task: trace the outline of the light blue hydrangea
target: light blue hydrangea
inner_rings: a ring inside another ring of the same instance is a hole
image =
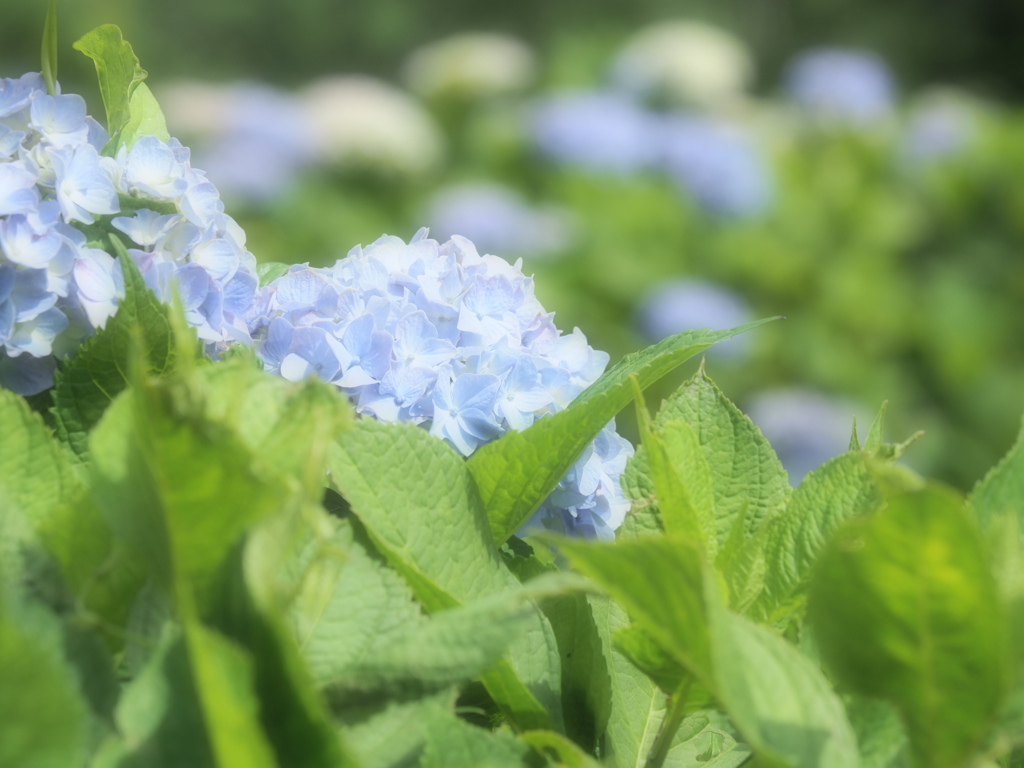
[[[119,231],[149,285],[166,301],[175,286],[183,298],[188,317],[213,354],[232,343],[249,340],[246,319],[251,313],[258,289],[254,258],[245,248],[244,233],[224,211],[217,192],[202,172],[191,167],[188,148],[147,135],[112,157],[102,155],[110,135],[87,114],[84,100],[75,94],[48,94],[41,74],[31,73],[17,79],[0,79],[0,384],[22,394],[34,394],[52,385],[56,362],[72,352],[114,314],[125,289],[120,263],[109,253],[109,242],[97,238],[96,224]]]
[[[978,138],[981,114],[979,105],[973,102],[968,95],[948,90],[937,90],[919,97],[911,112],[902,137],[900,150],[903,159],[914,165],[927,165],[961,155]]]
[[[659,158],[657,139],[659,131],[658,118],[627,96],[612,92],[573,91],[550,96],[535,105],[530,125],[534,143],[542,155],[557,162],[593,171],[629,175],[652,167]]]
[[[840,48],[823,48],[808,51],[797,57],[790,65],[786,74],[786,87],[794,102],[812,118],[826,123],[862,127],[877,124],[890,116],[895,102],[895,85],[889,69],[880,57],[868,51]]]
[[[746,412],[772,445],[789,476],[791,484],[798,485],[807,474],[848,449],[855,416],[859,423],[870,423],[865,420],[866,412],[860,406],[809,388],[797,387],[763,390],[752,395],[746,405]]]
[[[651,344],[683,331],[705,328],[723,330],[745,324],[754,318],[748,302],[734,291],[704,279],[690,278],[674,280],[655,286],[640,300],[637,321],[640,330]],[[749,335],[741,335],[715,345],[708,351],[708,355],[739,359],[749,351]]]
[[[573,227],[568,213],[551,206],[532,206],[512,190],[500,184],[491,182],[468,182],[443,188],[434,195],[429,204],[427,218],[432,224],[431,229],[443,237],[460,235],[474,242],[480,250],[511,255],[529,254],[535,258],[558,254],[568,248],[573,238]]]
[[[717,216],[742,218],[754,216],[766,210],[773,198],[773,180],[768,165],[754,144],[735,127],[706,117],[689,114],[674,114],[664,118],[661,139],[665,168],[670,177],[704,210]]]
[[[513,265],[494,255],[480,255],[471,241],[457,236],[440,245],[422,230],[409,242],[388,235],[365,247],[357,247],[330,269],[296,265],[262,290],[250,331],[267,369],[293,381],[315,374],[341,388],[360,413],[386,422],[403,421],[422,426],[466,456],[511,429],[523,430],[542,417],[562,410],[603,372],[609,355],[592,349],[579,329],[562,335],[535,296],[532,279],[522,274],[520,261]],[[592,538],[611,538],[629,508],[618,481],[633,448],[614,431],[614,423],[609,424],[524,529],[548,528]]]

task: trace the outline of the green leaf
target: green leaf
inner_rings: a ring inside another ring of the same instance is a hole
[[[246,529],[282,508],[294,496],[288,486],[276,476],[261,471],[251,452],[232,430],[204,417],[202,402],[203,389],[198,382],[172,378],[157,382],[145,382],[119,396],[91,435],[93,495],[114,533],[145,561],[163,588],[173,595],[179,612],[186,617],[209,607],[221,566]]]
[[[117,717],[123,741],[120,746],[121,758],[116,764],[124,768],[179,768],[277,768],[273,751],[259,724],[258,713],[259,702],[254,687],[251,660],[236,646],[215,633],[196,625],[188,625],[179,632],[170,633],[140,675],[128,685],[118,706]]]
[[[291,264],[276,262],[262,262],[257,264],[256,271],[259,278],[260,286],[264,287],[289,271]]]
[[[684,421],[672,421],[652,426],[639,386],[633,378],[643,449],[653,493],[647,500],[649,504],[656,504],[660,510],[662,526],[669,535],[690,539],[707,554],[713,557],[718,547],[711,471],[694,429]]]
[[[427,740],[421,764],[423,768],[522,768],[529,751],[527,744],[505,731],[491,731],[471,725],[451,715],[432,712],[428,716]]]
[[[155,97],[145,82],[140,82],[132,93],[129,103],[129,118],[122,129],[118,137],[119,145],[131,148],[140,137],[147,136],[155,136],[165,142],[171,139],[165,117]]]
[[[307,522],[298,516],[279,515],[253,531],[230,563],[214,621],[217,627],[251,654],[255,687],[260,704],[260,721],[281,765],[301,765],[307,768],[338,768],[358,765],[358,761],[339,737],[323,700],[317,693],[309,672],[285,623],[284,610],[290,596],[278,577],[291,552],[289,542],[295,529],[304,530]],[[322,511],[310,509],[309,516],[323,515]]]
[[[496,543],[502,544],[527,520],[563,478],[586,447],[600,431],[632,398],[631,375],[636,377],[641,388],[645,388],[689,359],[714,344],[756,327],[768,321],[760,321],[725,331],[691,331],[671,337],[640,352],[628,355],[576,398],[565,411],[540,420],[523,432],[512,431],[477,450],[467,463],[480,491]]]
[[[21,605],[7,589],[0,588],[0,720],[3,724],[3,735],[0,739],[0,765],[22,768],[46,768],[84,764],[86,743],[86,707],[79,692],[79,684],[63,657],[60,628],[55,619],[36,606]]]
[[[627,768],[640,768],[644,766],[668,710],[666,696],[651,680],[614,647],[612,637],[620,634],[629,626],[627,617],[620,607],[606,598],[595,597],[590,599],[596,628],[600,635],[605,663],[610,680],[609,715],[602,753],[610,764]],[[706,713],[698,712],[685,718],[675,736],[664,765],[674,768],[732,768],[746,762],[750,752],[717,722],[713,722]]]
[[[847,714],[856,734],[860,751],[862,768],[910,768],[911,764],[906,735],[897,711],[890,704],[881,701],[853,696],[846,696],[845,701]]]
[[[329,456],[330,481],[348,502],[390,564],[406,578],[417,597],[432,613],[518,588],[520,584],[498,555],[477,491],[464,460],[445,443],[410,425],[360,420],[355,428],[340,435]],[[557,645],[550,624],[535,606],[529,631],[514,642],[507,656],[482,677],[487,689],[506,715],[521,728],[561,728],[560,673]]]
[[[9,584],[20,582],[25,576],[27,560],[38,547],[38,529],[59,506],[76,498],[81,491],[81,485],[68,458],[39,415],[30,410],[23,398],[0,388],[0,420],[4,433],[0,443],[0,583]]]
[[[42,72],[47,88],[48,95],[57,96],[58,40],[57,36],[56,9],[56,0],[49,0],[48,10],[44,26],[42,49]]]
[[[796,648],[769,630],[728,611],[722,606],[710,602],[710,631],[715,678],[715,691],[736,728],[757,754],[766,762],[798,768],[859,768],[860,764],[855,736],[842,704],[817,666]]]
[[[1016,517],[1020,526],[1024,529],[1024,424],[1018,437],[1005,457],[978,482],[970,494],[969,503],[983,528],[987,528],[1002,516],[1011,515]]]
[[[365,701],[358,706],[341,712],[341,718],[345,723],[342,732],[347,742],[366,768],[387,768],[418,765],[429,734],[430,724],[438,719],[451,714],[455,698],[455,691],[447,690],[428,697],[408,701],[389,699],[375,705]]]
[[[58,435],[80,459],[89,459],[88,436],[114,398],[127,384],[129,361],[140,337],[144,340],[147,365],[155,373],[165,372],[173,365],[175,348],[168,309],[147,287],[134,261],[130,257],[120,259],[124,275],[126,294],[115,315],[108,320],[106,327],[85,343],[57,373],[54,391],[54,414]]]
[[[769,623],[783,621],[793,612],[803,609],[810,572],[821,550],[833,533],[845,520],[862,516],[874,511],[882,504],[883,498],[870,469],[867,452],[850,452],[834,458],[808,475],[794,493],[784,513],[769,521],[764,548],[766,567],[764,589],[756,603],[757,613]]]
[[[322,687],[344,675],[345,671],[372,653],[375,646],[422,619],[421,610],[415,603],[411,589],[398,573],[375,558],[355,539],[352,522],[331,520],[325,523],[326,530],[315,533],[309,526],[303,529],[302,538],[294,544],[294,553],[284,565],[285,586],[292,596],[287,611],[287,619],[295,640],[316,684]]]
[[[109,24],[93,29],[72,46],[94,61],[107,118],[107,129],[112,137],[107,149],[111,154],[124,145],[130,146],[141,135],[152,133],[165,140],[169,138],[162,115],[151,94],[142,82],[147,77],[131,47],[123,38],[119,28]]]
[[[522,733],[520,737],[526,744],[547,757],[556,761],[556,765],[568,768],[600,768],[600,764],[589,755],[578,747],[574,742],[557,732],[536,730]]]
[[[718,543],[723,544],[739,518],[744,520],[747,534],[751,534],[784,507],[791,490],[786,473],[770,445],[750,419],[735,407],[707,376],[703,367],[664,402],[654,422],[655,426],[663,428],[674,422],[684,422],[692,428],[702,449],[710,475]],[[638,451],[628,466],[624,488],[634,501],[649,506],[655,503],[650,495],[653,490],[646,451]]]
[[[713,683],[704,590],[705,576],[700,553],[693,542],[649,537],[612,544],[558,539],[558,547],[576,568],[599,583],[661,647],[669,655],[709,688]]]
[[[838,680],[855,692],[893,702],[902,714],[917,764],[937,768],[965,765],[990,730],[1006,693],[1009,676],[1003,608],[976,529],[958,496],[939,488],[927,489],[894,496],[879,514],[846,522],[820,556],[811,585],[809,615],[824,659]]]

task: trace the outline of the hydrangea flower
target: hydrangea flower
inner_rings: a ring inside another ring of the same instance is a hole
[[[342,170],[401,177],[418,176],[435,168],[444,154],[442,130],[421,105],[408,94],[382,80],[362,75],[327,76],[309,85],[300,96],[313,137],[313,148],[317,158]]]
[[[404,67],[404,79],[412,91],[428,99],[448,96],[472,100],[485,97],[518,92],[529,86],[535,78],[536,66],[534,54],[524,43],[507,35],[492,33],[459,33],[433,42],[418,49],[410,55]]]
[[[430,201],[427,216],[432,223],[432,229],[443,237],[461,235],[472,241],[481,251],[516,255],[529,253],[535,256],[543,256],[565,251],[572,238],[572,228],[568,213],[553,207],[533,207],[511,189],[497,183],[471,182],[451,186],[438,191]]]
[[[0,384],[21,394],[34,394],[52,385],[57,360],[70,353],[114,314],[125,290],[120,265],[89,227],[99,223],[122,233],[147,282],[163,300],[169,300],[173,285],[179,289],[192,323],[213,353],[232,342],[249,339],[245,317],[250,314],[258,286],[254,257],[244,249],[244,233],[224,212],[216,189],[189,163],[189,150],[173,139],[168,142],[148,135],[110,157],[101,154],[110,137],[86,112],[84,100],[73,94],[48,95],[42,75],[32,72],[19,78],[0,80]],[[126,198],[134,200],[125,210]]]
[[[341,388],[360,413],[387,422],[402,421],[420,425],[466,456],[511,429],[523,430],[540,418],[563,409],[604,371],[609,355],[592,349],[579,329],[562,335],[534,295],[532,279],[522,274],[520,261],[513,265],[494,255],[480,255],[471,241],[457,235],[442,245],[421,230],[409,243],[387,235],[366,247],[357,247],[330,269],[296,265],[263,290],[250,327],[265,368],[293,381],[315,374]],[[542,527],[592,538],[611,538],[629,508],[618,481],[633,448],[614,431],[614,423],[608,425],[522,532]]]
[[[891,73],[882,59],[873,53],[856,49],[828,48],[808,51],[797,57],[788,68],[786,76],[787,90],[796,104],[812,118],[827,123],[860,127],[876,124],[887,118],[893,110],[895,98],[895,87]]]
[[[861,423],[865,423],[863,409],[856,405],[801,386],[760,391],[754,394],[747,403],[746,411],[751,419],[760,429],[776,451],[794,486],[799,484],[806,475],[830,459],[845,452],[849,446],[854,416]]]
[[[754,66],[750,53],[741,41],[722,29],[702,22],[667,19],[640,30],[630,37],[616,58],[612,68],[611,79],[616,86],[641,96],[654,96],[681,106],[711,109],[726,107],[743,94],[753,78]]]
[[[194,155],[225,197],[254,205],[267,205],[289,190],[301,171],[313,160],[312,135],[301,104],[297,98],[265,84],[241,82],[217,86],[184,81],[160,90],[160,101],[168,106],[170,126],[194,141]]]
[[[531,130],[534,142],[542,155],[557,162],[594,171],[628,175],[652,167],[658,159],[657,139],[659,132],[659,119],[627,97],[613,92],[574,91],[550,96],[535,105],[531,120]]]
[[[743,297],[724,287],[703,279],[680,279],[657,285],[641,299],[637,319],[640,330],[651,343],[656,343],[670,336],[684,331],[705,328],[723,330],[744,324],[753,319],[751,309]],[[749,336],[741,335],[715,345],[708,354],[730,357],[740,357],[749,349]]]
[[[970,96],[950,89],[936,89],[919,96],[912,109],[901,143],[902,156],[912,163],[926,164],[955,156],[969,146],[978,137],[980,112],[979,106],[973,102]]]
[[[664,161],[667,172],[698,205],[708,212],[719,216],[742,218],[757,215],[767,208],[772,199],[773,185],[769,169],[755,145],[731,125],[696,115],[678,114],[666,117],[662,129]]]

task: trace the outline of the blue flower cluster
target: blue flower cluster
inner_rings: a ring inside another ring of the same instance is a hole
[[[353,402],[358,412],[387,422],[402,421],[421,425],[466,456],[509,430],[523,430],[542,417],[562,410],[603,372],[609,356],[592,349],[579,329],[563,336],[534,295],[532,279],[522,274],[520,262],[513,265],[496,256],[479,254],[470,240],[456,236],[441,245],[422,230],[409,243],[388,235],[365,247],[357,247],[330,269],[296,265],[264,289],[250,330],[267,369],[293,381],[314,374],[338,386]],[[614,431],[614,423],[608,425],[523,530],[546,528],[591,538],[611,538],[629,508],[618,480],[634,449]]]
[[[769,166],[756,145],[736,127],[720,119],[694,112],[656,112],[648,109],[630,97],[612,92],[575,92],[547,98],[535,109],[531,126],[533,140],[542,155],[557,162],[597,172],[629,175],[651,170],[664,170],[700,208],[716,216],[741,218],[754,216],[765,210],[771,203],[774,185]]]
[[[723,330],[745,324],[753,319],[752,310],[744,297],[725,287],[704,279],[684,278],[660,283],[642,298],[637,315],[638,328],[652,344],[680,332],[702,328]],[[741,335],[715,345],[708,355],[738,359],[750,351],[750,336]]]
[[[883,60],[873,53],[856,49],[824,48],[807,51],[796,58],[788,68],[786,78],[787,90],[797,105],[811,117],[826,123],[863,127],[879,123],[890,115],[894,108],[895,86],[891,73]]]
[[[102,154],[110,135],[86,113],[85,101],[78,95],[48,95],[42,75],[33,72],[20,78],[0,80],[0,384],[21,394],[33,394],[51,386],[57,360],[68,354],[112,316],[124,292],[120,263],[105,250],[107,243],[97,239],[97,223],[118,230],[132,240],[130,249],[148,283],[162,299],[168,299],[174,283],[182,296],[189,319],[213,353],[230,342],[248,339],[246,319],[255,301],[258,287],[254,257],[245,250],[242,230],[225,214],[216,188],[189,163],[189,151],[178,143],[147,136],[109,158]]]

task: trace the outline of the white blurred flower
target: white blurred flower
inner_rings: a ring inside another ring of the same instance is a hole
[[[521,41],[506,35],[491,33],[463,33],[447,37],[422,47],[411,54],[404,67],[404,80],[412,91],[427,98],[453,96],[474,99],[493,95],[519,92],[530,86],[536,75],[536,62],[532,51]]]
[[[613,64],[612,79],[616,85],[638,94],[660,96],[673,103],[704,108],[719,108],[741,96],[753,79],[754,67],[752,58],[742,41],[725,31],[711,25],[694,21],[672,20],[657,23],[635,33],[627,42]]]
[[[436,123],[412,97],[384,81],[362,75],[340,75],[325,78],[311,84],[301,95],[313,136],[314,148],[319,157],[344,169],[403,175],[419,175],[437,166],[443,153],[442,135]]]
[[[511,256],[540,257],[564,251],[570,244],[573,237],[572,223],[568,212],[552,207],[533,207],[512,190],[498,183],[477,182],[455,185],[439,190],[430,201],[427,218],[442,241],[460,235],[474,242],[485,253],[504,253]]]

